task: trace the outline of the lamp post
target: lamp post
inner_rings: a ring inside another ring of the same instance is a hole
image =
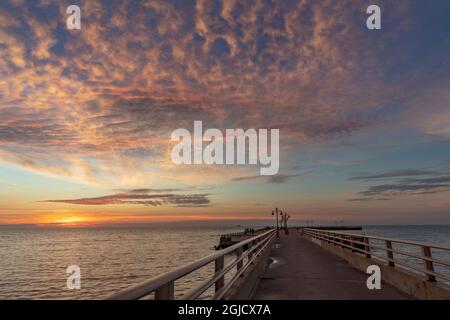
[[[277,234],[278,237],[279,235],[279,228],[278,215],[279,213],[282,217],[282,213],[283,214],[281,210],[277,210],[279,209],[277,207],[276,209],[272,211],[272,215],[275,215],[276,217]]]
[[[287,213],[286,211],[285,211],[282,217],[284,227],[285,231],[286,236],[288,233],[287,222],[290,217]]]

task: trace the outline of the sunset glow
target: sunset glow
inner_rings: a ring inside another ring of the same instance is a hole
[[[281,205],[296,220],[332,221],[341,220],[358,223],[450,223],[450,159],[450,24],[450,2],[441,0],[432,10],[420,1],[378,1],[384,13],[382,30],[368,30],[365,23],[367,5],[356,0],[344,1],[124,1],[111,6],[107,1],[78,1],[83,12],[81,30],[68,30],[65,24],[67,1],[25,1],[1,0],[0,9],[0,224],[54,224],[62,226],[211,220],[247,220],[270,219],[272,209]],[[261,176],[258,165],[175,165],[170,156],[172,148],[171,133],[179,127],[192,131],[194,121],[202,121],[205,128],[279,129],[280,143],[279,171],[274,176]]]

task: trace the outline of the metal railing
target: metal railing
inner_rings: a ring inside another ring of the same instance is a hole
[[[227,292],[245,271],[269,246],[272,242],[276,234],[276,230],[272,229],[264,233],[243,241],[209,256],[198,260],[134,286],[112,295],[106,298],[108,300],[135,300],[140,299],[153,293],[155,294],[155,300],[173,300],[175,297],[175,281],[214,262],[215,264],[215,273],[197,287],[192,289],[183,295],[180,299],[187,300],[193,300],[198,298],[207,290],[214,285],[215,289],[212,299],[216,300],[222,299]],[[229,264],[225,267],[225,256],[229,254],[235,254],[236,258]],[[225,276],[236,268],[236,272],[226,284],[225,282]]]
[[[390,266],[394,267],[398,266],[405,269],[415,272],[424,276],[427,281],[436,281],[437,278],[449,283],[450,279],[450,261],[433,256],[432,250],[438,250],[450,255],[450,246],[446,245],[424,243],[413,241],[395,239],[342,232],[321,230],[305,228],[303,234],[309,236],[313,239],[320,240],[355,252],[385,263]],[[422,260],[423,268],[415,266],[403,260],[396,259],[396,256],[402,256]],[[420,249],[421,255],[414,252],[396,249],[396,246],[405,246],[411,248]],[[435,270],[435,265],[439,265],[441,269],[445,269],[446,273]],[[383,251],[387,256],[380,256],[376,254]]]
[[[253,233],[244,231],[231,233],[225,234],[223,234],[219,237],[223,238],[227,238],[237,236],[244,236],[258,233],[265,230],[268,230],[268,228],[261,228],[259,229],[254,229],[254,231]]]

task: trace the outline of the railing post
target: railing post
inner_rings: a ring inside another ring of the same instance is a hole
[[[218,273],[223,270],[224,266],[224,256],[221,256],[215,260],[215,273]],[[221,276],[215,283],[215,292],[219,291],[224,285],[224,276]]]
[[[243,248],[241,247],[239,247],[236,251],[236,259],[238,259],[242,256],[243,252]],[[242,260],[237,263],[237,270],[239,271],[243,266],[243,262]]]
[[[366,253],[365,254],[366,258],[371,258],[370,247],[369,238],[365,237],[364,238],[365,248]]]
[[[434,272],[434,269],[432,261],[426,260],[422,260],[424,261],[425,269],[428,271]],[[430,258],[432,257],[430,247],[424,246],[422,246],[422,251],[424,256]],[[434,275],[428,274],[426,275],[428,281],[436,281],[436,279]]]
[[[253,258],[254,252],[255,241],[251,241],[253,242],[250,242],[248,250],[253,250],[251,251],[249,252],[248,259],[251,260]],[[251,263],[252,264],[254,264],[253,260]]]
[[[395,266],[394,259],[394,255],[392,249],[393,249],[392,244],[392,242],[388,240],[386,240],[386,253],[389,260],[388,261],[388,265],[391,266]]]
[[[349,237],[350,242],[349,240],[349,244],[352,252],[355,252],[354,247],[355,246],[353,240],[354,242],[354,238],[351,234]]]
[[[155,300],[174,300],[174,281],[172,281],[158,288],[155,292]]]

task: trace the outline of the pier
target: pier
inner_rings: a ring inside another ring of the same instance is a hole
[[[246,299],[269,300],[286,299],[300,300],[319,299],[363,299],[370,300],[437,299],[450,300],[450,261],[442,258],[442,252],[450,253],[450,246],[379,237],[336,230],[307,228],[292,228],[287,232],[279,232],[275,229],[264,230],[255,235],[204,258],[175,269],[171,272],[157,276],[145,282],[110,296],[106,299],[118,300],[139,299],[151,296],[156,300],[163,299],[169,300],[179,298],[189,300],[203,298],[215,299],[236,300]],[[198,286],[181,295],[176,295],[176,281],[204,267],[210,267],[211,273]],[[380,290],[369,290],[366,282],[369,276],[366,272],[368,266],[378,266],[381,272],[382,285]],[[399,257],[409,257],[420,261],[419,265],[409,262]],[[231,255],[235,257],[227,265],[225,257]]]
[[[359,272],[343,260],[324,250],[316,244],[302,237],[297,233],[291,232],[287,235],[281,234],[275,242],[270,254],[271,259],[270,263],[261,276],[252,298],[256,300],[306,300],[315,299],[319,300],[340,299],[349,299],[353,300],[364,299],[372,300],[379,299],[407,299],[408,297],[392,287],[383,285],[381,290],[368,290],[366,284],[367,274]]]
[[[244,232],[231,233],[225,234],[220,236],[220,240],[218,245],[214,247],[217,251],[218,250],[224,249],[243,241],[251,238],[255,236],[263,233],[271,229],[269,228],[262,228],[258,229],[250,228],[246,228]]]
[[[270,229],[269,226],[265,228],[256,229],[250,228],[246,228],[245,231],[241,232],[232,233],[224,234],[220,236],[219,244],[215,248],[216,250],[220,250],[231,246],[255,236],[261,234]],[[315,226],[310,228],[321,230],[337,230],[342,231],[346,230],[355,231],[359,231],[363,228],[359,226]],[[296,227],[297,230],[302,228]],[[252,232],[248,230],[254,230]]]

